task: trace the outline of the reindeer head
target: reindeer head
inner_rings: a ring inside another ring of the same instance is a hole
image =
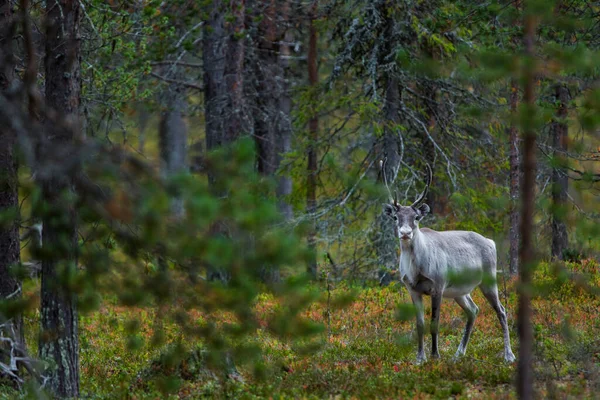
[[[428,180],[425,189],[414,203],[409,206],[403,206],[398,203],[397,198],[392,198],[391,193],[388,186],[388,191],[390,195],[390,203],[384,204],[384,211],[387,216],[391,217],[394,221],[396,233],[401,241],[409,241],[413,239],[414,230],[418,228],[418,224],[422,218],[430,212],[430,208],[424,201],[427,195],[432,178],[432,172],[430,167],[428,165]],[[384,179],[387,188],[387,184],[384,171]]]

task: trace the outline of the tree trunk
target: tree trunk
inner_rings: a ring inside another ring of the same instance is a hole
[[[519,268],[519,242],[520,238],[519,231],[519,213],[518,204],[520,188],[519,187],[521,173],[520,156],[519,151],[520,141],[518,135],[518,130],[513,121],[508,129],[510,150],[509,153],[510,175],[510,197],[511,203],[509,237],[510,246],[509,255],[509,270],[511,275],[517,275]],[[518,84],[515,80],[511,80],[510,89],[510,108],[512,117],[516,117],[518,104]]]
[[[77,166],[67,173],[53,172],[52,166],[64,166],[66,162],[72,162],[74,155],[69,151],[78,127],[81,85],[80,66],[80,23],[81,17],[79,1],[70,0],[58,0],[46,4],[46,48],[45,69],[46,79],[45,92],[49,118],[46,125],[47,136],[42,147],[40,179],[42,184],[42,193],[48,209],[43,214],[43,245],[41,300],[41,331],[39,347],[40,357],[53,363],[48,372],[50,390],[58,397],[77,397],[79,393],[79,366],[78,319],[76,300],[68,281],[77,271],[77,235],[75,209],[66,195],[71,189],[71,180],[68,174],[77,172]]]
[[[524,99],[527,120],[524,124],[523,133],[523,170],[521,216],[520,278],[519,293],[518,328],[520,346],[517,376],[517,391],[519,398],[527,400],[533,398],[533,372],[532,363],[533,335],[531,323],[531,293],[532,275],[535,264],[535,256],[533,252],[533,217],[535,202],[536,170],[536,134],[534,126],[535,114],[536,109],[534,88],[535,84],[535,62],[534,45],[536,29],[535,17],[529,9],[526,13],[524,24],[524,41],[525,55],[529,60],[524,69]]]
[[[224,74],[225,89],[228,97],[228,117],[225,123],[224,136],[224,143],[232,143],[248,131],[248,121],[245,114],[244,95],[244,42],[243,38],[244,30],[245,8],[245,0],[232,0],[230,3],[230,10],[232,21],[227,23],[227,47],[225,56],[226,60]]]
[[[243,91],[244,84],[243,73],[244,50],[243,35],[245,9],[243,0],[230,1],[231,7],[225,6],[222,1],[213,1],[208,21],[204,26],[203,50],[206,137],[207,151],[213,150],[223,145],[230,144],[246,132],[248,127],[244,104]],[[232,21],[225,22],[225,17],[229,10],[233,17]],[[209,172],[209,181],[214,184],[215,175]]]
[[[391,187],[396,178],[400,164],[399,146],[396,126],[399,122],[398,108],[400,99],[399,84],[398,80],[390,71],[386,78],[385,99],[383,111],[384,126],[383,143],[382,153],[385,160],[384,167],[382,174],[379,179],[380,183],[386,182]],[[379,233],[375,240],[379,266],[384,268],[385,271],[390,271],[398,268],[399,263],[398,250],[398,238],[389,217],[382,211],[379,215],[378,219]]]
[[[223,141],[223,133],[226,111],[226,90],[224,81],[225,65],[225,46],[222,45],[225,38],[224,17],[223,6],[220,1],[214,1],[208,20],[204,25],[203,44],[204,82],[205,123],[206,139],[206,150],[210,151],[218,148]],[[209,183],[214,187],[215,181],[215,177],[213,172],[209,168],[208,173]]]
[[[277,150],[278,132],[277,119],[279,94],[279,83],[282,78],[278,62],[279,55],[277,46],[278,34],[278,28],[275,20],[277,16],[275,6],[271,0],[261,0],[256,3],[257,18],[261,18],[258,26],[256,39],[257,43],[257,53],[253,63],[256,85],[256,106],[257,112],[254,118],[255,135],[257,147],[257,168],[259,173],[266,176],[274,176],[278,168],[278,157]]]
[[[284,38],[287,28],[282,24],[287,24],[289,9],[289,1],[284,2],[283,6],[278,10],[275,0],[259,0],[254,5],[255,13],[252,20],[259,20],[254,40],[257,44],[255,48],[256,54],[252,59],[256,102],[255,101],[254,127],[257,150],[257,169],[260,174],[277,179],[276,195],[278,199],[278,206],[285,219],[291,219],[292,215],[291,207],[284,198],[290,194],[292,187],[290,178],[282,174],[277,176],[284,154],[291,150],[291,99],[288,92],[287,76],[288,70],[288,60],[281,56],[284,54],[289,55],[289,47]],[[261,279],[266,282],[273,283],[280,280],[279,270],[275,268],[265,267],[261,271]]]
[[[567,229],[565,221],[568,189],[568,177],[564,169],[566,161],[566,157],[565,153],[568,149],[568,125],[566,121],[568,114],[568,108],[569,94],[568,89],[564,84],[558,83],[555,88],[558,107],[555,120],[552,127],[552,134],[555,162],[559,164],[554,169],[552,175],[553,186],[552,189],[552,200],[553,204],[552,211],[552,258],[562,260],[564,252],[568,246],[568,238]]]
[[[289,94],[288,82],[289,64],[287,57],[290,53],[289,45],[290,35],[287,31],[287,23],[289,16],[290,2],[286,0],[280,10],[276,6],[276,2],[272,0],[259,0],[256,5],[256,18],[260,19],[257,31],[257,55],[255,63],[256,97],[257,113],[254,117],[255,134],[258,152],[258,172],[268,176],[275,176],[281,165],[283,155],[291,150],[291,98]],[[286,219],[292,219],[292,207],[283,199],[291,193],[292,186],[291,179],[284,175],[279,175],[276,193],[279,200],[279,208]]]
[[[261,0],[255,3],[256,12],[255,18],[260,20],[256,31],[257,55],[254,60],[254,65],[256,105],[257,112],[254,117],[254,129],[258,153],[258,171],[265,176],[275,176],[281,165],[282,155],[291,150],[291,124],[290,120],[291,106],[291,100],[288,90],[287,77],[288,61],[285,57],[290,51],[285,39],[286,27],[281,28],[278,24],[287,24],[289,9],[289,1],[285,2],[279,11],[274,0]],[[281,176],[278,180],[277,195],[280,199],[285,196],[291,194],[291,180],[287,177]],[[291,209],[284,201],[280,200],[280,208],[287,219],[291,217]]]
[[[282,39],[279,45],[279,67],[281,72],[280,91],[277,120],[278,127],[277,154],[278,159],[277,162],[279,168],[285,154],[291,152],[292,127],[291,114],[292,106],[292,102],[289,89],[290,71],[289,58],[291,54],[291,48],[290,44],[293,39],[293,35],[291,31],[287,26],[290,15],[290,0],[285,2],[282,14],[286,26],[284,30]],[[279,208],[286,220],[293,219],[293,210],[291,204],[285,199],[292,194],[292,180],[286,172],[282,172],[278,179],[277,195],[279,199]]]
[[[249,124],[247,120],[243,94],[244,82],[244,44],[243,39],[245,4],[243,0],[230,1],[227,6],[221,1],[213,1],[208,20],[204,27],[203,48],[206,142],[207,152],[223,146],[229,145],[248,131]],[[210,280],[220,280],[226,283],[229,279],[229,272],[210,268],[206,277]],[[218,193],[217,177],[209,167],[207,171],[210,187]],[[225,235],[225,229],[216,223],[211,229],[211,235]]]
[[[226,50],[222,41],[226,40],[224,23],[225,15],[224,6],[221,1],[214,0],[212,6],[207,23],[204,24],[203,47],[204,78],[205,124],[206,145],[207,153],[221,146],[224,141],[224,132],[227,110],[227,93],[225,83],[225,58]],[[209,267],[207,273],[207,279],[227,282],[229,279],[228,272]],[[208,167],[207,172],[209,184],[213,191],[217,192],[217,177],[212,169]],[[211,235],[221,235],[221,228],[216,222],[211,228]]]
[[[317,151],[318,131],[319,123],[318,116],[315,112],[309,121],[309,142],[307,156],[308,160],[307,171],[307,212],[313,215],[316,211],[316,192],[318,168],[317,163]],[[310,12],[309,44],[308,51],[308,67],[309,83],[315,91],[318,83],[317,46],[317,32],[314,24],[314,20],[318,2],[314,0]],[[316,230],[316,222],[313,218],[312,226],[308,235],[308,246],[311,253],[311,258],[308,263],[307,272],[312,279],[317,279],[317,265]]]
[[[163,175],[167,178],[174,175],[185,172],[187,169],[186,157],[187,151],[187,127],[184,118],[186,106],[183,89],[175,84],[170,84],[163,94],[163,99],[166,109],[162,112],[159,127],[159,144]],[[179,218],[183,218],[185,211],[182,197],[174,196],[171,201],[171,212],[174,217]]]
[[[8,298],[20,298],[21,283],[10,272],[10,267],[20,262],[20,248],[18,215],[19,211],[18,192],[18,166],[15,152],[16,140],[15,133],[0,125],[0,213],[14,212],[14,218],[9,224],[0,224],[0,300]],[[13,36],[15,31],[11,1],[7,0],[0,0],[0,94],[10,97],[9,90],[14,81],[15,58],[13,54]],[[24,343],[21,316],[14,316],[0,315],[0,323],[4,322],[6,318],[11,318],[16,340],[22,345]],[[9,335],[9,332],[3,332],[4,335]]]
[[[424,99],[423,102],[424,113],[423,118],[423,123],[427,128],[429,135],[427,135],[424,131],[420,130],[418,132],[420,136],[423,152],[424,161],[429,165],[435,175],[435,170],[436,150],[431,138],[434,138],[434,132],[436,125],[436,98],[438,90],[433,83],[429,84],[425,83],[425,84],[420,85],[420,91]],[[438,206],[435,197],[434,190],[429,190],[425,201],[430,208],[430,214],[435,215],[442,208]]]
[[[400,95],[399,82],[393,70],[387,72],[385,78],[385,98],[383,110],[384,131],[383,134],[382,148],[379,152],[386,161],[384,171],[386,181],[391,188],[397,176],[401,161],[399,152],[400,146],[397,127],[400,121],[399,116]],[[398,249],[398,238],[389,217],[382,210],[378,218],[379,231],[374,241],[375,243],[379,266],[384,268],[385,271],[397,269],[399,264]],[[395,27],[393,18],[389,17],[386,20],[387,28],[386,37],[393,37]],[[379,178],[380,183],[384,183],[384,178],[382,174]]]

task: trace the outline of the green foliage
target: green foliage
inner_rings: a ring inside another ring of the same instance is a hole
[[[600,292],[600,266],[597,260],[593,259],[586,259],[576,262],[556,263],[552,264],[544,263],[540,264],[536,270],[535,282],[537,295],[552,299],[556,299],[564,302],[574,300],[578,301],[587,298],[595,298]]]
[[[239,338],[240,354],[251,354],[259,349],[261,356],[247,355],[257,361],[237,367],[243,379],[227,377],[219,358],[211,360],[210,352],[204,344],[184,339],[179,325],[174,321],[164,321],[163,329],[168,346],[160,347],[152,344],[155,326],[155,311],[117,306],[116,299],[107,298],[100,310],[82,318],[82,390],[93,398],[135,397],[140,398],[172,397],[259,398],[279,396],[283,398],[303,397],[320,398],[331,396],[354,397],[409,397],[422,396],[427,398],[513,396],[514,366],[502,361],[502,338],[495,313],[478,290],[472,296],[480,308],[467,356],[455,363],[449,360],[459,343],[465,318],[461,309],[451,301],[443,302],[440,326],[441,361],[432,360],[423,365],[415,365],[414,316],[408,293],[396,282],[386,288],[353,288],[343,283],[330,291],[333,298],[355,296],[355,301],[342,308],[328,307],[326,298],[312,305],[303,313],[315,323],[329,324],[329,331],[322,331],[313,339],[292,345],[287,340],[277,339],[268,322],[296,302],[265,292],[256,297],[252,305],[259,322],[252,335]],[[568,302],[558,301],[558,297],[541,297],[535,300],[536,349],[538,382],[537,388],[543,396],[553,389],[559,397],[575,393],[589,397],[593,392],[593,381],[581,382],[577,377],[591,367],[589,361],[597,352],[598,327],[590,311],[598,307],[598,298],[571,292]],[[515,321],[517,297],[512,295],[503,301],[508,312],[512,336],[516,343]],[[588,271],[597,283],[600,275],[597,263],[569,264],[571,271]],[[537,269],[536,281],[552,280],[551,268],[546,263]],[[143,339],[143,345],[134,351],[128,349],[127,337],[133,333]],[[304,353],[307,343],[317,338],[322,344],[317,352]],[[34,326],[36,321],[34,315],[26,319],[27,326]],[[426,313],[430,312],[429,302],[425,302]],[[204,314],[197,321],[208,321]]]
[[[153,33],[157,28],[164,32],[169,32],[161,26],[167,26],[168,21],[163,20],[160,25],[155,25],[156,6],[161,2],[150,1],[140,10],[122,7],[117,8],[104,1],[91,1],[86,8],[83,23],[91,39],[84,41],[82,70],[83,74],[82,96],[86,105],[89,130],[93,134],[97,133],[102,123],[109,127],[115,122],[122,122],[122,114],[130,108],[132,101],[145,99],[152,95],[153,91],[142,86],[143,77],[150,72],[150,49]],[[125,129],[121,129],[121,133],[125,134]]]
[[[153,398],[214,397],[262,398],[279,396],[283,398],[320,398],[332,396],[369,398],[378,397],[422,397],[440,399],[452,396],[484,398],[495,396],[509,397],[514,395],[512,384],[516,367],[502,361],[502,338],[495,313],[478,290],[472,294],[480,309],[467,356],[455,363],[449,360],[459,343],[465,318],[461,309],[451,301],[443,302],[440,326],[440,342],[441,360],[431,360],[423,365],[415,365],[414,315],[408,294],[397,281],[388,287],[353,288],[343,283],[329,290],[332,298],[355,297],[354,301],[339,309],[328,304],[325,296],[301,313],[314,323],[327,324],[330,328],[293,345],[270,328],[272,319],[276,319],[299,299],[314,298],[319,289],[291,280],[288,285],[304,288],[294,300],[271,293],[261,293],[255,297],[252,306],[258,321],[252,335],[236,338],[237,357],[256,360],[238,367],[243,379],[227,377],[222,358],[213,358],[205,342],[192,340],[175,320],[162,320],[165,346],[157,346],[153,338],[156,334],[157,310],[121,307],[116,297],[107,297],[99,310],[83,317],[81,323],[82,391],[90,398],[105,399],[119,397]],[[580,378],[581,374],[592,377],[596,370],[598,326],[593,313],[599,306],[598,297],[576,288],[569,278],[545,295],[534,299],[535,315],[537,391],[542,395],[594,397],[594,380]],[[567,265],[567,272],[588,274],[587,282],[600,288],[600,270],[595,259]],[[515,319],[517,303],[513,282],[509,282],[510,296],[503,300],[508,314],[512,337],[516,343]],[[537,267],[535,280],[541,284],[556,280],[552,265],[543,263]],[[26,316],[28,342],[35,344],[36,314]],[[197,326],[203,326],[210,318],[203,312],[195,313]],[[306,345],[315,340],[321,344],[316,352],[305,353]],[[129,348],[131,336],[136,336],[142,345],[135,349]],[[7,398],[15,398],[15,392],[5,388],[0,394]],[[425,301],[425,312],[430,313],[430,304]]]
[[[273,339],[281,340],[299,351],[315,351],[319,343],[309,339],[323,331],[322,325],[301,315],[321,294],[308,286],[305,279],[297,276],[267,285],[262,280],[262,271],[266,268],[277,271],[285,267],[296,267],[304,263],[308,253],[302,240],[303,228],[294,230],[282,223],[276,200],[271,195],[272,181],[257,174],[254,169],[255,156],[253,140],[243,139],[228,148],[224,147],[205,157],[215,183],[211,185],[201,177],[185,174],[163,179],[134,158],[123,157],[121,164],[114,165],[110,154],[99,152],[85,162],[85,172],[101,190],[102,196],[96,198],[85,192],[63,203],[76,205],[79,217],[79,268],[59,268],[55,285],[78,297],[80,311],[88,315],[82,319],[82,325],[106,330],[100,339],[84,331],[81,337],[81,351],[84,385],[89,392],[103,392],[107,397],[127,393],[133,375],[142,373],[141,383],[161,393],[173,393],[179,389],[181,375],[196,379],[200,370],[223,377],[226,370],[249,366],[260,374],[263,361],[262,347],[253,338],[258,327],[264,327]],[[3,315],[11,316],[30,303],[39,288],[35,287],[18,302],[3,302]],[[256,309],[257,301],[267,293],[280,305],[266,321]],[[171,215],[170,200],[175,193],[184,200],[186,215],[182,218]],[[207,281],[206,270],[223,270],[229,278],[227,283]],[[33,204],[36,215],[55,212],[53,206],[41,201]],[[114,377],[110,371],[101,376],[98,368],[118,369]],[[98,352],[98,340],[110,342]],[[150,362],[151,357],[158,357],[155,363]],[[18,307],[16,312],[6,307]]]
[[[488,184],[483,191],[469,188],[465,188],[465,193],[456,192],[451,195],[450,201],[455,211],[456,222],[450,224],[447,228],[454,227],[460,230],[467,230],[481,232],[498,233],[504,230],[503,218],[508,208],[508,198],[505,187]]]
[[[596,255],[600,249],[597,192],[597,128],[600,124],[600,91],[593,87],[598,74],[597,11],[585,1],[575,1],[560,12],[553,12],[557,2],[534,0],[524,11],[507,2],[387,1],[330,2],[318,12],[320,87],[305,86],[301,45],[288,57],[293,98],[294,149],[284,156],[279,172],[293,178],[293,193],[288,199],[297,214],[291,224],[282,220],[275,197],[276,178],[257,175],[255,143],[250,137],[201,157],[207,176],[182,173],[165,179],[156,172],[156,138],[149,138],[153,150],[134,156],[127,146],[139,105],[157,112],[156,96],[164,87],[150,75],[164,62],[179,61],[185,52],[201,57],[201,27],[213,2],[164,1],[123,2],[83,1],[83,103],[88,132],[96,137],[86,142],[82,172],[84,183],[76,195],[65,193],[61,203],[77,207],[79,270],[72,263],[60,265],[57,283],[77,296],[81,319],[82,388],[87,396],[100,398],[217,397],[424,397],[428,398],[512,396],[513,366],[501,363],[501,341],[494,313],[483,310],[469,350],[470,357],[451,364],[446,360],[459,341],[463,322],[456,306],[441,324],[443,361],[413,366],[414,344],[411,335],[415,310],[397,283],[386,289],[368,287],[367,278],[381,266],[374,254],[374,235],[381,227],[376,220],[387,193],[378,170],[386,135],[399,139],[400,162],[395,183],[401,202],[410,202],[421,189],[425,163],[433,163],[435,174],[431,192],[438,211],[422,223],[438,230],[471,230],[499,239],[507,237],[510,208],[507,128],[532,129],[540,136],[535,249],[547,255],[549,216],[563,217],[569,224],[569,242],[564,264],[540,263],[534,276],[536,352],[544,380],[557,383],[556,395],[594,395],[589,386],[578,387],[580,376],[597,370],[598,325],[594,322],[600,283]],[[316,214],[320,265],[325,284],[317,287],[300,274],[308,255],[304,244],[309,218],[304,213],[306,198],[306,150],[316,145],[319,155],[319,208]],[[1,302],[0,311],[7,317],[26,309],[30,349],[35,353],[37,283],[26,279],[23,299]],[[29,176],[30,170],[21,171],[22,214],[37,218],[52,211]],[[519,105],[517,113],[510,112],[510,81],[522,83],[523,70],[536,73],[536,106]],[[557,168],[576,179],[569,193],[577,206],[552,204],[550,178]],[[533,13],[540,19],[534,59],[522,57],[522,12]],[[186,94],[194,112],[188,119],[191,143],[203,142],[203,96]],[[557,121],[569,125],[569,161],[555,153],[548,134]],[[567,119],[555,118],[558,102],[550,90],[559,82],[567,83],[571,96]],[[388,83],[395,82],[399,90],[396,115],[386,115]],[[315,114],[320,117],[319,141],[312,144],[305,125]],[[294,8],[299,16],[287,22],[302,39],[304,9]],[[513,322],[517,297],[510,281],[506,305]],[[17,219],[18,210],[1,210],[0,228]],[[174,196],[184,201],[185,215],[178,218],[170,210]],[[265,272],[282,272],[282,281],[264,283]],[[207,271],[220,271],[228,282],[209,281]],[[263,10],[246,10],[259,22],[271,16]],[[29,246],[23,250],[24,261],[42,254]],[[202,69],[185,70],[185,79],[200,79]],[[246,76],[245,96],[251,97],[254,75]],[[123,134],[124,148],[105,145]],[[10,398],[16,394],[0,384],[0,397]],[[24,278],[29,274],[21,264],[11,269]],[[234,34],[248,47],[247,31]],[[455,283],[474,277],[452,276]],[[343,279],[363,284],[358,289]]]

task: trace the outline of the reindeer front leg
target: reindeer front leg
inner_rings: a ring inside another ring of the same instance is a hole
[[[431,331],[432,341],[431,354],[432,358],[441,358],[438,350],[438,341],[439,323],[440,309],[442,301],[442,297],[441,294],[432,294],[431,297],[432,310],[431,323]]]
[[[424,311],[422,298],[421,294],[412,290],[409,290],[410,295],[416,312],[416,324],[418,341],[418,345],[417,358],[416,360],[418,364],[422,363],[426,361],[426,357],[424,351]]]

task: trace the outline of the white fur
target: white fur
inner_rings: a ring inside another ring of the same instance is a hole
[[[496,252],[494,242],[474,232],[462,231],[448,231],[438,232],[430,230],[422,231],[417,227],[413,232],[413,237],[411,241],[401,241],[400,276],[409,283],[415,283],[416,277],[420,274],[432,280],[436,291],[441,293],[444,297],[453,298],[468,294],[481,283],[484,274],[491,277],[496,278]],[[447,277],[456,276],[461,285],[453,284]]]
[[[464,335],[455,356],[465,355],[467,346],[476,316],[479,310],[469,295],[475,287],[480,286],[483,293],[496,312],[504,333],[504,358],[510,362],[516,360],[511,348],[505,310],[499,300],[496,280],[496,249],[494,241],[488,239],[477,233],[468,231],[447,231],[439,232],[428,229],[419,229],[418,222],[422,216],[415,208],[401,207],[396,208],[397,232],[401,243],[400,276],[410,294],[417,311],[417,329],[419,344],[416,361],[421,362],[425,360],[423,345],[424,320],[422,300],[422,295],[430,295],[432,299],[432,356],[439,357],[437,342],[439,311],[442,297],[453,298],[466,312],[468,320]]]

